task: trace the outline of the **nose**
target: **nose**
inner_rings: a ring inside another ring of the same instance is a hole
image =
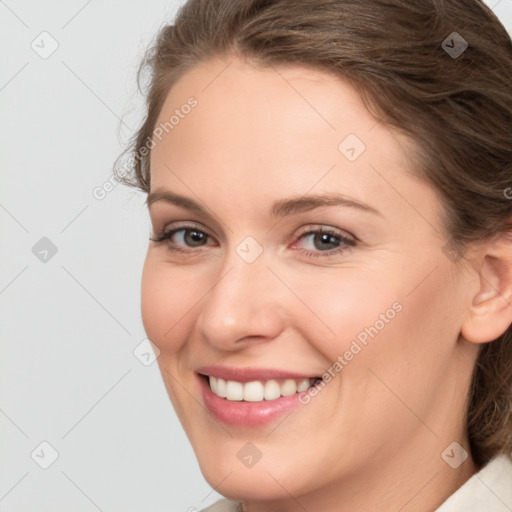
[[[277,338],[286,326],[287,318],[285,307],[285,286],[267,266],[267,262],[263,255],[251,263],[247,263],[236,254],[226,260],[221,272],[218,272],[210,290],[201,302],[199,315],[196,320],[196,326],[206,342],[220,349],[235,351],[245,347],[249,343],[265,341]]]

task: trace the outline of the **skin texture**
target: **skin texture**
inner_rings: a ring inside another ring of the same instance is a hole
[[[246,511],[433,511],[478,469],[470,457],[455,470],[440,455],[454,441],[468,449],[463,415],[472,371],[481,343],[497,338],[512,321],[504,296],[510,297],[510,281],[493,262],[505,254],[506,243],[493,245],[494,259],[485,258],[490,246],[474,249],[475,267],[465,268],[445,255],[440,219],[441,205],[434,190],[415,176],[405,152],[411,143],[377,121],[364,107],[355,90],[335,76],[299,66],[261,67],[236,57],[210,59],[185,74],[170,91],[157,124],[163,122],[192,95],[199,104],[157,143],[151,153],[151,192],[172,191],[200,203],[210,214],[205,216],[159,200],[149,204],[153,235],[187,224],[208,234],[205,245],[194,247],[182,231],[166,242],[150,242],[143,273],[142,314],[147,335],[160,350],[158,361],[167,391],[194,449],[205,478],[222,495],[244,501]],[[361,331],[375,323],[396,302],[403,307],[310,402],[270,425],[244,428],[221,425],[206,411],[194,368],[209,364],[248,368],[272,368],[320,376],[343,354]],[[377,209],[379,214],[345,206],[326,206],[277,219],[270,216],[271,204],[276,200],[335,191]],[[312,235],[300,238],[305,232],[326,227],[357,242],[328,257]],[[355,161],[349,161],[337,147],[350,134],[356,134],[367,148]],[[250,235],[263,249],[262,255],[248,265],[235,250]],[[248,469],[236,455],[249,440],[263,455],[256,465]],[[189,252],[171,251],[174,246]]]

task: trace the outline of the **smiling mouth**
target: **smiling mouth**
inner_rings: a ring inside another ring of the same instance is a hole
[[[206,375],[202,375],[208,384],[213,394],[229,401],[237,401],[256,402],[271,401],[283,397],[287,397],[307,390],[319,382],[322,378],[281,379],[257,380],[246,382],[239,382]]]

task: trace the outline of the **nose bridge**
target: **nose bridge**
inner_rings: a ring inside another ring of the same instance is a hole
[[[227,348],[246,337],[275,338],[284,327],[285,317],[283,303],[280,299],[279,282],[268,268],[266,254],[262,252],[254,258],[254,251],[249,259],[247,256],[255,248],[250,246],[250,240],[230,250],[230,254],[226,257],[213,285],[202,301],[197,322],[197,326],[206,340],[213,344]]]

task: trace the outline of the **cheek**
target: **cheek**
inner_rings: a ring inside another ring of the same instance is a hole
[[[430,273],[433,265],[417,266],[416,271],[395,281],[400,285],[394,286],[390,276],[380,281],[383,286],[378,293],[369,294],[366,300],[361,296],[359,306],[354,306],[352,316],[349,309],[344,312],[350,332],[344,342],[349,345],[354,338],[361,348],[343,370],[345,387],[342,392],[355,402],[366,404],[360,409],[364,417],[371,417],[392,429],[393,420],[400,419],[403,429],[414,428],[417,418],[409,412],[409,408],[422,418],[426,418],[434,406],[453,361],[453,355],[460,325],[453,306],[455,284],[451,283],[449,270],[439,265],[435,272]],[[394,303],[398,305],[392,314],[385,312]],[[367,343],[358,343],[362,333]],[[383,312],[385,316],[378,322]]]
[[[186,270],[169,264],[158,257],[148,252],[143,269],[141,288],[141,306],[142,320],[147,337],[159,348],[160,352],[157,360],[168,395],[180,420],[185,427],[186,432],[191,431],[188,422],[189,411],[195,407],[195,403],[189,403],[190,398],[188,394],[182,395],[182,385],[177,385],[176,376],[183,378],[183,374],[179,366],[183,358],[179,356],[186,348],[193,318],[192,311],[195,305],[199,307],[198,301],[207,291],[202,292],[198,289],[201,279]]]
[[[320,273],[309,276],[302,274],[300,284],[297,280],[294,288],[308,308],[297,309],[295,320],[305,338],[316,344],[316,348],[334,365],[342,356],[343,373],[358,381],[368,379],[368,369],[380,369],[391,376],[405,363],[427,379],[433,378],[440,370],[439,360],[448,359],[460,327],[457,319],[453,314],[456,283],[452,282],[449,269],[440,264],[431,272],[436,265],[429,259],[418,261],[414,268],[398,265],[394,267],[375,269],[371,272],[347,272],[345,276],[324,278]],[[410,268],[406,271],[391,272],[390,268]],[[340,364],[333,371],[340,370]]]
[[[141,310],[143,324],[147,335],[159,348],[164,353],[178,351],[186,340],[185,332],[187,331],[188,316],[200,296],[198,288],[201,281],[195,276],[190,276],[187,272],[166,263],[148,253],[143,268],[141,291]]]
[[[303,303],[288,309],[295,312],[295,320],[306,340],[318,342],[318,349],[332,362],[352,348],[352,352],[360,352],[354,342],[364,349],[373,338],[382,338],[403,313],[403,285],[399,280],[396,284],[389,276],[385,279],[376,275],[365,275],[361,272],[352,272],[348,271],[334,277],[331,272],[316,272],[312,275],[302,274],[293,287]]]

